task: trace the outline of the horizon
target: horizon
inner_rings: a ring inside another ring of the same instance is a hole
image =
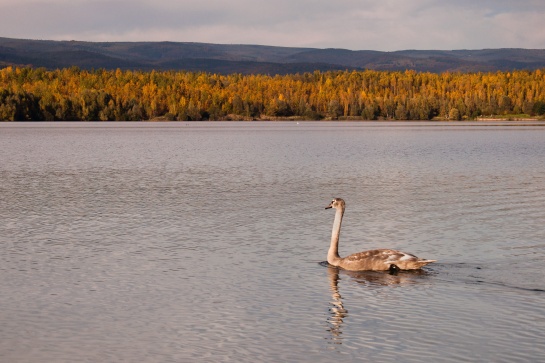
[[[192,44],[206,44],[224,46],[252,46],[278,48],[292,48],[331,50],[341,50],[354,52],[367,51],[375,52],[392,53],[410,51],[437,51],[444,52],[467,51],[505,50],[513,49],[514,50],[545,50],[545,46],[541,48],[509,47],[502,47],[494,48],[490,47],[480,48],[468,48],[448,49],[434,48],[424,49],[410,48],[385,51],[374,49],[351,49],[339,47],[313,47],[295,46],[277,45],[250,43],[221,43],[211,42],[189,41],[155,40],[111,40],[107,41],[91,40],[67,39],[54,39],[32,38],[17,38],[0,36],[0,39],[7,39],[17,41],[32,41],[55,42],[69,42],[92,43],[169,43]]]

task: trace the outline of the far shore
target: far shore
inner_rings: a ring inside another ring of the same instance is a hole
[[[279,117],[277,116],[262,115],[258,117],[251,117],[240,115],[231,114],[216,120],[201,120],[204,121],[216,121],[220,122],[241,121],[245,121],[249,122],[254,121],[292,121],[296,122],[313,121],[350,121],[373,122],[416,122],[421,121],[456,122],[479,121],[545,121],[545,116],[515,115],[501,115],[481,116],[474,118],[464,118],[460,120],[455,120],[447,118],[437,117],[430,120],[402,120],[379,118],[374,120],[366,119],[356,116],[342,116],[335,118],[328,117],[317,120],[310,119],[300,116]],[[162,121],[172,121],[176,122],[178,120],[170,120],[164,116],[159,116],[147,121],[153,122]]]

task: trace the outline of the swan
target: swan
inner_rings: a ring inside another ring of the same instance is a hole
[[[331,265],[347,270],[354,271],[363,271],[367,270],[380,271],[387,271],[412,270],[419,269],[425,265],[437,261],[435,260],[422,259],[410,254],[396,250],[386,249],[378,249],[365,251],[353,254],[343,258],[339,257],[338,248],[342,220],[345,209],[345,201],[340,198],[334,198],[330,204],[325,209],[335,208],[336,212],[332,230],[331,242],[327,257],[327,262]]]

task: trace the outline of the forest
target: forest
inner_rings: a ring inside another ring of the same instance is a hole
[[[271,76],[234,74],[224,75],[201,72],[108,70],[85,70],[75,67],[53,70],[25,67],[7,67],[0,70],[0,121],[129,121],[152,120],[192,121],[211,120],[275,120],[279,119],[316,120],[324,119],[333,120],[351,119],[374,120],[469,120],[492,115],[526,115],[544,118],[545,112],[545,70],[481,73],[432,73],[411,71],[333,71]]]

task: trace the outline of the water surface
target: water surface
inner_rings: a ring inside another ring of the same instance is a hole
[[[297,362],[363,361],[444,362],[532,362],[545,360],[545,273],[542,267],[545,256],[545,125],[541,123],[448,123],[179,123],[0,123],[0,360],[7,362],[89,362],[274,361]],[[324,209],[332,197],[343,197],[347,204],[340,245],[341,255],[377,247],[397,248],[439,261],[420,272],[382,273],[341,271],[324,265],[334,213]]]

